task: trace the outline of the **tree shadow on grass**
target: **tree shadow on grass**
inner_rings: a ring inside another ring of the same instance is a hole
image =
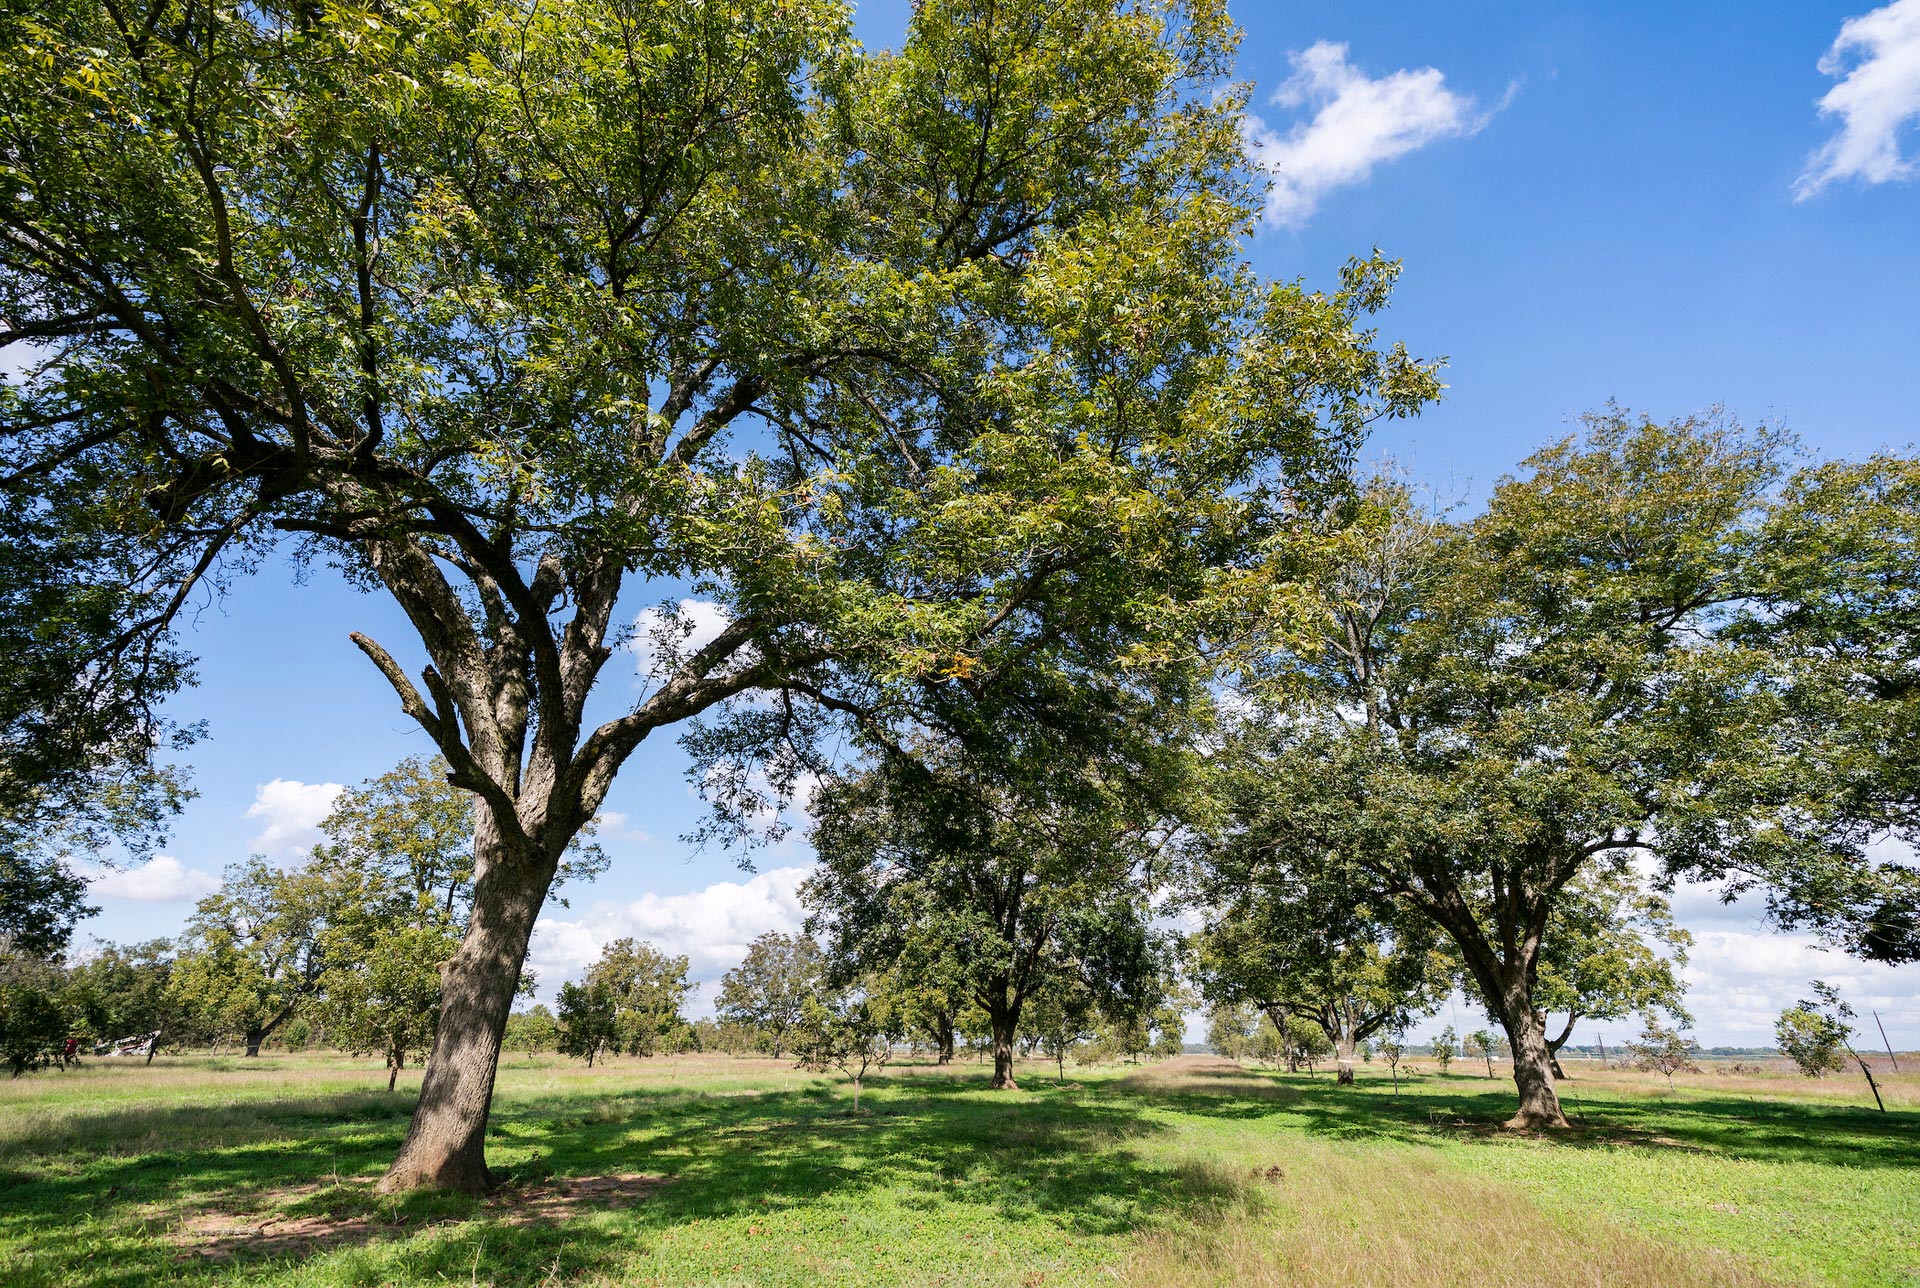
[[[486,1273],[500,1283],[589,1274],[632,1258],[637,1248],[689,1221],[776,1213],[830,1198],[893,1191],[892,1202],[929,1213],[956,1203],[1011,1221],[1042,1220],[1071,1237],[1123,1234],[1154,1211],[1199,1211],[1232,1198],[1205,1172],[1148,1164],[1133,1145],[1162,1129],[1134,1097],[1077,1094],[1013,1096],[983,1092],[979,1080],[954,1078],[871,1083],[857,1115],[828,1087],[723,1094],[622,1089],[596,1096],[591,1088],[503,1101],[490,1131],[490,1153],[506,1164],[508,1188],[549,1192],[569,1178],[626,1176],[648,1182],[608,1204],[619,1212],[600,1216],[591,1204],[530,1221],[455,1194],[378,1197],[370,1184],[397,1149],[412,1098],[396,1097],[377,1115],[360,1095],[341,1096],[337,1115],[315,1111],[327,1098],[305,1096],[296,1111],[277,1115],[266,1101],[250,1118],[251,1139],[201,1149],[194,1142],[202,1107],[144,1111],[134,1120],[103,1114],[91,1151],[60,1150],[40,1167],[0,1172],[0,1246],[28,1251],[10,1269],[10,1288],[53,1282],[76,1288],[129,1288],[162,1282],[229,1282],[276,1272],[323,1251],[335,1278],[373,1283],[392,1277],[372,1246],[404,1240],[409,1277],[464,1276],[484,1249]],[[181,1148],[132,1154],[120,1148],[156,1139],[181,1141]],[[138,1136],[115,1138],[115,1123]]]
[[[1920,1111],[1896,1110],[1883,1114],[1872,1108],[1715,1094],[1653,1098],[1596,1096],[1562,1083],[1562,1103],[1573,1125],[1572,1131],[1537,1133],[1531,1139],[1570,1149],[1626,1146],[1707,1153],[1715,1156],[1778,1163],[1817,1163],[1849,1168],[1920,1168]],[[1458,1138],[1518,1138],[1501,1126],[1513,1112],[1514,1095],[1511,1083],[1430,1076],[1403,1084],[1398,1096],[1371,1079],[1355,1087],[1293,1083],[1302,1094],[1291,1110],[1308,1130],[1321,1135],[1393,1139],[1405,1143],[1430,1143],[1436,1134]]]

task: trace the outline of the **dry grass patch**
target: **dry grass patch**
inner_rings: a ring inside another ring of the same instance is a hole
[[[1234,1061],[1212,1056],[1183,1056],[1139,1068],[1124,1075],[1110,1084],[1114,1088],[1134,1093],[1157,1096],[1197,1094],[1284,1101],[1297,1100],[1299,1094],[1295,1089],[1260,1076]]]
[[[1416,1283],[1468,1283],[1509,1288],[1672,1288],[1738,1288],[1782,1282],[1729,1255],[1667,1245],[1582,1213],[1578,1225],[1557,1220],[1512,1186],[1461,1174],[1440,1160],[1411,1151],[1350,1152],[1329,1144],[1301,1142],[1280,1162],[1236,1167],[1201,1161],[1191,1166],[1214,1173],[1216,1191],[1230,1186],[1237,1198],[1189,1224],[1143,1236],[1121,1279],[1140,1288],[1290,1288],[1305,1284],[1339,1284],[1346,1288],[1397,1288]]]

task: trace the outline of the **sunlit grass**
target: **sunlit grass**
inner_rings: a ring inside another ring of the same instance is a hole
[[[1581,1125],[1565,1140],[1514,1139],[1494,1127],[1510,1111],[1511,1084],[1470,1068],[1413,1074],[1396,1097],[1383,1067],[1363,1067],[1358,1087],[1205,1061],[1069,1072],[1066,1087],[1040,1062],[1023,1068],[1021,1093],[988,1093],[984,1067],[897,1066],[872,1082],[856,1116],[843,1080],[796,1071],[784,1062],[695,1057],[586,1066],[550,1057],[504,1064],[488,1154],[509,1188],[490,1205],[448,1195],[382,1200],[370,1187],[405,1129],[417,1073],[390,1096],[374,1063],[324,1055],[246,1060],[175,1056],[146,1067],[109,1061],[0,1084],[0,1272],[8,1285],[500,1283],[645,1284],[1531,1284],[1913,1283],[1920,1280],[1920,1078],[1882,1079],[1893,1114],[1876,1114],[1861,1082],[1709,1073],[1677,1080],[1573,1067],[1569,1103]],[[520,1200],[565,1191],[564,1178],[632,1178],[609,1207],[588,1198],[538,1218]]]

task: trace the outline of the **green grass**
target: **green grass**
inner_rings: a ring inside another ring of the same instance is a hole
[[[771,1061],[629,1060],[595,1071],[550,1060],[503,1069],[488,1154],[508,1182],[504,1206],[444,1195],[382,1200],[370,1188],[404,1131],[412,1093],[388,1095],[370,1064],[326,1057],[207,1060],[180,1056],[149,1069],[107,1061],[0,1085],[0,1280],[11,1287],[206,1284],[949,1284],[1401,1282],[1418,1275],[1492,1282],[1920,1284],[1920,1079],[1893,1080],[1890,1115],[1844,1102],[1846,1084],[1708,1075],[1680,1080],[1678,1091],[1630,1074],[1575,1075],[1579,1130],[1556,1140],[1512,1138],[1493,1127],[1510,1112],[1510,1083],[1425,1073],[1393,1095],[1381,1070],[1342,1090],[1328,1079],[1182,1065],[1135,1071],[1073,1071],[1062,1089],[1036,1064],[1016,1094],[986,1092],[983,1069],[896,1068],[870,1084],[856,1116],[843,1080],[801,1074]],[[640,1175],[666,1178],[619,1207],[578,1206],[554,1220],[529,1219],[511,1196],[552,1192],[562,1179]],[[270,1217],[320,1242],[242,1237]]]

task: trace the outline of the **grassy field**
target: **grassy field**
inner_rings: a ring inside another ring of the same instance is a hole
[[[271,1055],[258,1060],[164,1057],[152,1068],[106,1061],[0,1084],[0,1280],[10,1288],[173,1284],[962,1285],[1509,1285],[1920,1284],[1920,1075],[1884,1077],[1890,1113],[1875,1113],[1860,1080],[1708,1072],[1678,1079],[1576,1068],[1567,1089],[1579,1130],[1555,1140],[1513,1138],[1494,1127],[1510,1110],[1511,1084],[1470,1071],[1420,1072],[1394,1093],[1384,1069],[1363,1068],[1356,1088],[1196,1058],[1131,1069],[1074,1070],[1056,1087],[1050,1066],[1025,1067],[1021,1093],[987,1093],[983,1068],[897,1066],[870,1084],[856,1115],[844,1080],[803,1074],[775,1062],[702,1057],[622,1062],[591,1070],[555,1059],[513,1061],[500,1076],[489,1157],[508,1183],[485,1203],[442,1195],[384,1201],[370,1187],[404,1131],[411,1093],[385,1094],[383,1074],[364,1061]]]

